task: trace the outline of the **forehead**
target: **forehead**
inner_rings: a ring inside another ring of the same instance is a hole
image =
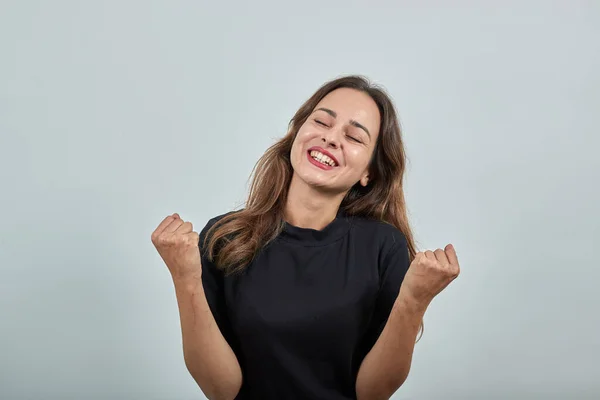
[[[354,89],[346,88],[340,88],[329,93],[316,105],[315,110],[321,107],[330,109],[337,114],[337,120],[344,123],[350,120],[353,120],[366,126],[370,132],[377,134],[380,126],[380,114],[376,103],[368,94]]]

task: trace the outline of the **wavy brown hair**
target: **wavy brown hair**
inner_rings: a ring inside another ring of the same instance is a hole
[[[249,264],[261,249],[279,235],[284,225],[284,209],[293,172],[290,157],[291,148],[297,133],[321,100],[329,93],[340,88],[351,88],[368,94],[377,104],[381,117],[380,131],[369,167],[369,183],[365,188],[357,182],[347,193],[340,206],[346,214],[375,219],[391,224],[400,230],[407,240],[410,260],[415,259],[416,247],[408,219],[403,185],[406,165],[406,157],[400,125],[394,105],[384,89],[372,83],[365,77],[352,75],[332,80],[322,85],[299,109],[290,121],[288,133],[268,149],[254,167],[248,197],[244,208],[225,216],[209,229],[206,235],[208,258],[227,273],[239,272]]]

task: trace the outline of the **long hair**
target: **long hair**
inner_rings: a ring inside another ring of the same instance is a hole
[[[293,172],[290,157],[292,145],[299,130],[322,99],[331,92],[340,88],[351,88],[368,94],[377,104],[381,119],[379,135],[369,167],[369,184],[365,187],[357,183],[347,193],[339,207],[347,214],[375,219],[391,224],[403,233],[407,241],[410,261],[416,256],[416,247],[408,219],[403,186],[406,164],[406,157],[400,125],[394,105],[384,89],[372,83],[363,76],[352,75],[335,79],[324,84],[301,106],[290,121],[288,133],[268,149],[254,167],[247,200],[244,209],[226,215],[210,228],[206,235],[208,258],[227,273],[234,273],[243,270],[263,248],[281,233],[284,225],[284,209]]]

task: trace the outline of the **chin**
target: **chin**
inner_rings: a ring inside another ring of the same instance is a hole
[[[317,174],[311,173],[306,174],[298,174],[298,178],[304,182],[308,186],[317,191],[325,193],[337,194],[345,191],[337,185],[332,182],[331,178],[324,177]]]
[[[311,173],[305,173],[307,172],[298,174],[298,177],[302,179],[302,181],[303,181],[310,186],[319,187],[326,187],[330,185],[330,179],[327,179],[319,174]]]

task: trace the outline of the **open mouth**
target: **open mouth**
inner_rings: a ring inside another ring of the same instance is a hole
[[[323,169],[329,170],[339,165],[336,161],[330,157],[316,150],[310,150],[307,152],[309,161],[313,164]]]

